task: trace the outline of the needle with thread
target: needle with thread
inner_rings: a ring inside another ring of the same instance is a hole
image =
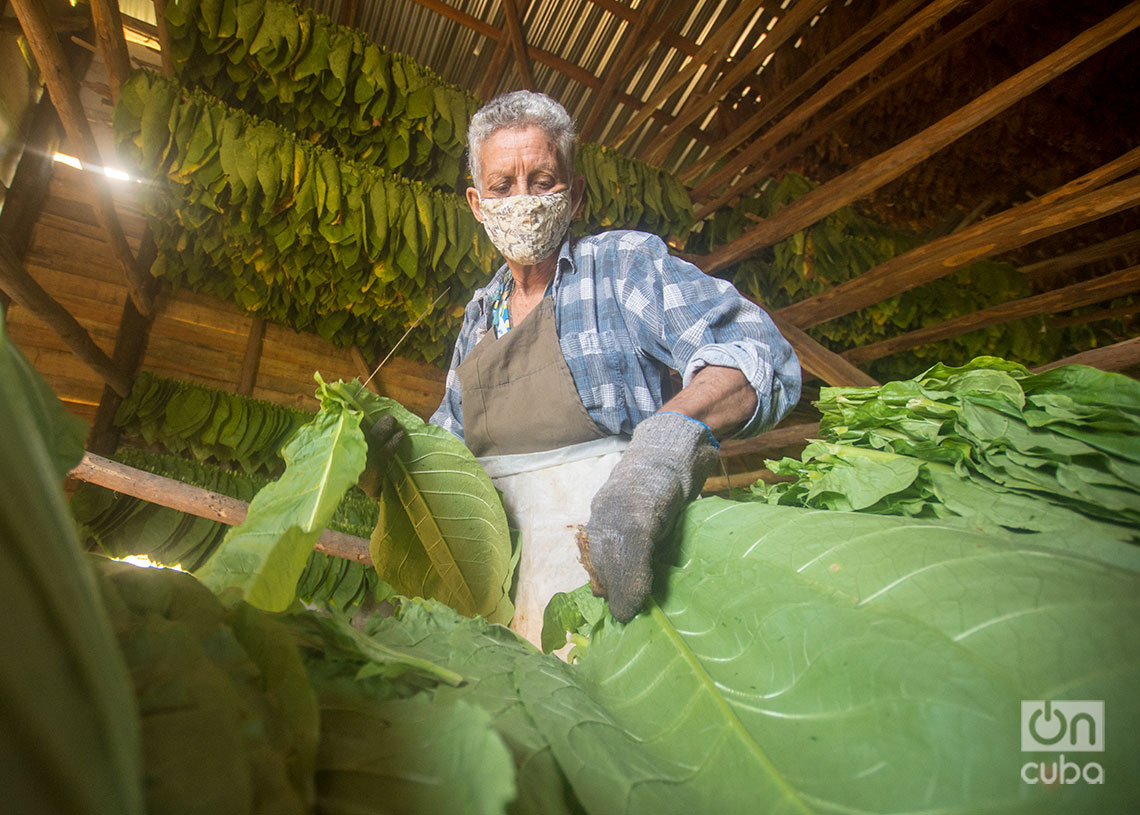
[[[395,352],[411,332],[427,315],[443,297],[447,295],[450,290],[449,286],[424,310],[408,328],[402,336],[376,367],[372,373],[364,383],[364,386],[368,384],[381,368]]]

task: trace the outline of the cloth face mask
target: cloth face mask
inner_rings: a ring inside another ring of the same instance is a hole
[[[519,264],[531,265],[551,255],[559,246],[572,218],[570,189],[542,195],[520,195],[503,198],[479,198],[484,227],[491,241],[504,257]]]

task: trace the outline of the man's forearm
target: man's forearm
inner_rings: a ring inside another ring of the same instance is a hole
[[[699,420],[709,426],[718,439],[728,438],[740,430],[754,414],[757,406],[757,395],[742,372],[734,368],[715,366],[707,366],[694,375],[690,383],[665,404],[660,410],[677,412]]]

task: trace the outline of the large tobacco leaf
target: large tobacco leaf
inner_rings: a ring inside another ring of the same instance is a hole
[[[4,658],[0,664],[0,764],[3,768],[3,807],[10,812],[143,813],[138,717],[125,665],[66,507],[61,487],[64,474],[80,460],[84,425],[67,411],[7,336],[0,311],[0,616],[4,621]]]
[[[279,480],[264,487],[252,500],[246,520],[228,533],[221,546],[194,575],[217,593],[236,588],[249,603],[265,610],[282,611],[291,604],[315,542],[329,522],[346,492],[357,480],[365,465],[366,444],[360,428],[361,414],[342,405],[327,405],[312,422],[300,428],[282,452],[287,467]]]
[[[606,623],[594,635],[578,671],[570,676],[536,664],[518,676],[519,693],[587,809],[598,812],[1053,812],[1130,811],[1139,802],[1135,779],[1140,710],[1133,691],[1140,676],[1140,650],[1134,632],[1140,617],[1140,575],[1050,545],[1048,535],[1026,535],[1014,540],[911,520],[706,499],[688,510],[647,611],[625,626]],[[1020,752],[1020,701],[1050,699],[1104,699],[1109,731],[1107,752],[1080,756],[1102,764],[1107,783],[1046,788],[1022,783],[1019,770],[1025,761],[1057,758]],[[1136,570],[1140,552],[1117,543]]]
[[[380,517],[371,539],[370,556],[379,575],[402,595],[437,599],[467,615],[480,614],[492,622],[508,623],[514,612],[508,595],[513,568],[510,534],[502,504],[491,481],[463,443],[446,430],[425,423],[391,399],[378,397],[356,381],[320,385],[321,402],[340,402],[362,412],[369,425],[386,413],[394,415],[406,432],[380,490]]]

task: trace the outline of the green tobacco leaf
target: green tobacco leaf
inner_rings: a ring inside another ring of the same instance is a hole
[[[592,810],[611,812],[1053,812],[1130,811],[1138,801],[1132,782],[1047,788],[1022,782],[1019,770],[1025,761],[1055,756],[1027,756],[1020,751],[1020,701],[1051,698],[1104,700],[1118,742],[1095,756],[1109,779],[1135,776],[1140,708],[1133,691],[1140,676],[1140,651],[1134,633],[1140,614],[1140,575],[1052,547],[1048,536],[996,537],[902,519],[705,499],[690,507],[679,530],[677,547],[659,567],[655,602],[627,626],[607,625],[592,639],[575,686],[546,670],[520,678],[520,692],[583,802]],[[1140,551],[1117,544],[1136,567]]]
[[[82,434],[51,391],[9,339],[0,312],[0,613],[5,621],[4,646],[7,657],[0,664],[0,759],[4,766],[3,807],[9,812],[143,813],[138,714],[126,666],[63,498],[62,477],[80,455]]]
[[[363,412],[368,427],[384,414],[394,415],[406,432],[380,494],[380,517],[370,547],[373,563],[381,578],[403,595],[437,599],[468,615],[480,614],[493,622],[507,623],[514,612],[507,598],[511,574],[511,547],[505,512],[491,481],[462,442],[448,431],[425,423],[394,401],[368,392],[359,382],[322,384],[318,392],[323,401],[338,401]]]
[[[195,575],[216,592],[236,587],[252,605],[271,611],[282,611],[294,600],[297,584],[313,546],[343,497],[364,469],[366,446],[360,427],[361,414],[340,405],[329,405],[310,423],[301,427],[282,452],[287,468],[279,480],[263,488],[253,499],[246,520],[231,531],[217,551]]]

